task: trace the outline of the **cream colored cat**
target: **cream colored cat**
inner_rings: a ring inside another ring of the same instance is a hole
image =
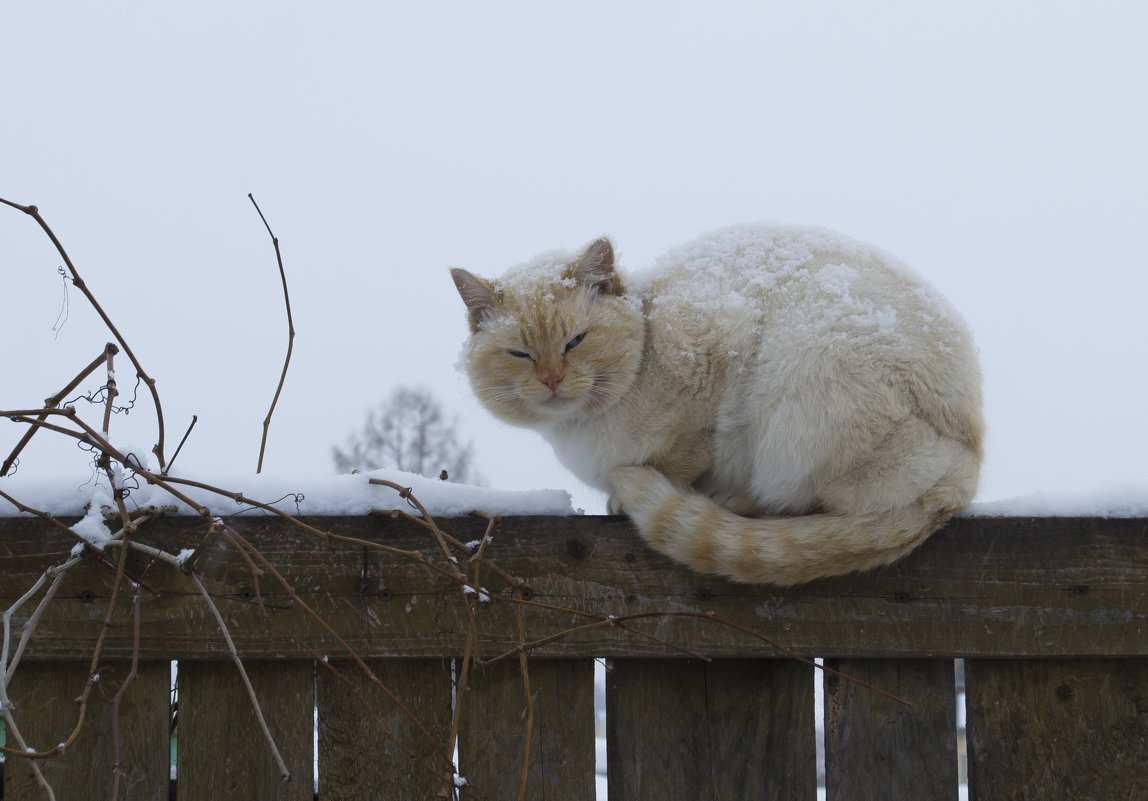
[[[539,430],[565,465],[586,483],[612,493],[610,508],[627,512],[651,546],[701,572],[722,574],[740,581],[787,585],[889,563],[908,552],[972,500],[977,485],[983,438],[979,370],[970,336],[948,304],[888,256],[862,244],[820,229],[749,225],[717,231],[670,252],[646,275],[624,278],[616,271],[611,243],[601,238],[579,255],[546,255],[491,282],[456,268],[451,274],[468,309],[471,332],[462,360],[478,398],[497,418]]]

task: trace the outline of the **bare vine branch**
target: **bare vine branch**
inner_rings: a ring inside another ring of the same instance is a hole
[[[114,344],[108,342],[104,351],[76,376],[68,385],[55,395],[45,400],[45,408],[50,409],[56,409],[61,401],[66,397],[93,372],[103,363],[107,362],[118,350]],[[37,430],[37,427],[30,427],[0,467],[0,477],[7,475],[11,467]],[[47,413],[43,413],[38,419],[42,421],[47,419]]]
[[[286,778],[290,776],[290,772],[285,763],[268,727],[254,690],[242,661],[239,656],[225,621],[198,576],[192,573],[191,579],[205,600],[214,618],[227,645],[230,657],[235,665],[257,718],[260,729],[276,763],[282,777]]]
[[[138,676],[140,637],[140,593],[137,587],[133,594],[132,602],[133,616],[133,647],[131,664],[129,673],[114,696],[112,708],[113,777],[112,801],[119,801],[119,793],[121,777],[123,773],[123,765],[120,752],[119,721],[119,711],[122,700],[128,689]]]
[[[193,415],[190,423],[179,443],[168,464],[161,471],[161,475],[167,475],[195,426],[198,420],[197,415]]]
[[[110,484],[121,527],[106,543],[94,545],[49,513],[24,505],[0,489],[0,497],[82,542],[85,549],[46,571],[0,616],[4,634],[0,650],[0,708],[6,720],[10,743],[0,753],[31,760],[31,770],[50,800],[55,797],[37,762],[66,752],[83,728],[106,636],[116,614],[122,587],[130,587],[133,625],[131,670],[115,695],[112,710],[113,757],[111,799],[118,801],[123,772],[118,733],[120,704],[136,680],[141,649],[141,590],[153,591],[126,570],[126,554],[131,549],[188,576],[211,613],[243,683],[268,747],[283,777],[289,778],[288,768],[274,740],[227,623],[197,571],[196,553],[171,554],[165,547],[137,542],[133,534],[155,510],[129,511],[122,474],[113,463],[191,508],[206,521],[207,530],[229,544],[251,575],[255,603],[265,623],[281,632],[348,687],[382,733],[401,751],[442,782],[442,798],[479,797],[459,775],[453,759],[468,703],[470,669],[516,659],[523,685],[525,734],[517,799],[526,799],[535,715],[528,660],[533,653],[551,643],[596,629],[615,629],[699,659],[708,658],[642,630],[642,621],[673,616],[729,627],[764,642],[789,659],[815,664],[761,633],[702,611],[655,611],[616,616],[600,611],[586,611],[535,600],[523,579],[501,568],[486,552],[499,522],[497,517],[474,511],[488,523],[478,542],[463,543],[444,530],[408,487],[376,477],[368,482],[396,490],[414,511],[372,510],[371,514],[407,519],[431,534],[434,546],[412,550],[328,532],[276,507],[234,491],[189,478],[168,475],[172,464],[164,462],[164,421],[154,384],[85,285],[59,241],[35,208],[0,200],[34,218],[62,255],[75,285],[83,292],[120,345],[112,343],[42,408],[0,411],[0,416],[29,427],[0,469],[0,476],[7,474],[32,436],[41,431],[73,438],[94,455],[97,466]],[[213,509],[216,502],[195,500],[193,489],[274,515],[324,542],[377,551],[419,565],[453,592],[457,586],[466,620],[465,646],[457,667],[456,697],[447,743],[439,742],[415,714],[378,676],[341,634],[305,601],[274,564]],[[86,685],[77,700],[77,719],[70,735],[55,748],[30,750],[18,727],[7,689],[29,640],[69,569],[84,559],[92,559],[114,574],[102,627],[93,647]],[[153,395],[159,434],[154,450],[161,469],[152,471],[112,445],[108,431],[117,394],[113,359],[122,348]],[[354,663],[355,669],[342,670],[282,622],[285,618],[263,597],[263,579],[268,577],[281,587],[291,606],[315,621],[321,633]],[[486,659],[481,651],[485,639],[479,623],[489,623],[480,610],[488,604],[512,604],[516,637],[514,648]],[[86,422],[72,406],[60,407],[61,401],[103,364],[108,368],[105,389],[104,404],[101,430]],[[414,726],[413,738],[430,746],[425,759],[390,731],[359,689],[364,679],[381,691]],[[252,195],[248,194],[273,242],[282,283],[288,326],[287,351],[280,378],[264,422],[257,472],[262,468],[270,422],[282,392],[293,349],[294,329],[286,277],[278,240]],[[580,624],[532,641],[527,635],[528,614],[573,616]],[[17,612],[42,593],[34,611],[25,618],[13,653],[12,621]],[[907,702],[823,665],[813,666],[901,703]],[[483,589],[483,578],[494,574],[507,585],[493,594]],[[107,548],[120,548],[114,565]],[[177,457],[187,433],[172,458]]]
[[[102,429],[106,436],[110,428],[110,422],[114,407],[114,401],[118,394],[115,377],[114,362],[114,351],[109,348],[105,351],[107,369],[106,398],[105,410]]]
[[[527,783],[529,775],[530,760],[535,712],[529,676],[527,651],[523,650],[519,655],[519,665],[523,683],[524,700],[526,707],[526,713],[523,757],[520,778],[518,801],[526,801]],[[525,644],[525,631],[524,608],[520,605],[515,608],[518,639],[520,646]]]
[[[158,430],[156,443],[152,449],[161,468],[165,467],[164,446],[164,425],[162,408],[155,385],[155,380],[147,374],[126,341],[97,300],[78,272],[60,241],[41,215],[37,207],[33,205],[23,205],[1,198],[0,203],[23,212],[34,219],[49,238],[64,261],[72,277],[72,282],[85,296],[119,344],[135,368],[138,376],[148,387],[152,397],[156,414]]]
[[[287,282],[278,239],[273,232],[263,213],[250,192],[248,196],[264,224],[273,243],[282,283],[288,326],[288,340],[287,349],[279,381],[266,417],[263,423],[263,430],[256,472],[261,473],[270,422],[281,393],[290,362],[293,349],[293,342],[295,335]]]

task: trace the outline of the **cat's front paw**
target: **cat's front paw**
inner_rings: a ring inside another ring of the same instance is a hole
[[[625,515],[625,509],[617,495],[612,493],[607,500],[607,514],[612,515]]]

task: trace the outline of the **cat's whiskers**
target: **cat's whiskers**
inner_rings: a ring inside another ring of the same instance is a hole
[[[606,408],[630,411],[636,410],[635,401],[632,393],[628,391],[629,387],[623,388],[613,373],[592,373],[592,384],[587,393],[588,397],[588,407],[596,412]]]
[[[525,399],[512,388],[498,385],[486,387],[475,387],[475,395],[487,406],[513,406],[520,409],[526,405]]]

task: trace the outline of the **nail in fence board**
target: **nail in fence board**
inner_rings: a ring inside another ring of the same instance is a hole
[[[752,801],[816,798],[816,770],[812,667],[790,660],[723,659],[715,661],[616,659],[607,666],[607,716],[608,782],[610,799],[658,799],[662,801],[733,798]]]
[[[1069,799],[1076,801],[1109,801],[1113,799],[1144,799],[1148,790],[1148,659],[1028,660],[977,660],[966,661],[970,801]]]
[[[958,784],[954,665],[952,660],[874,660],[853,658],[841,660],[826,660],[826,666],[898,697],[910,706],[826,671],[824,676],[825,696],[825,746],[828,801],[956,801]]]

